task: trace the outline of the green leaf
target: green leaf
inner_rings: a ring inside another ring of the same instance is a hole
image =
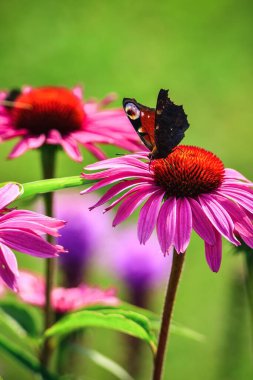
[[[159,316],[155,313],[149,310],[142,308],[136,306],[125,302],[121,302],[119,306],[92,305],[84,308],[81,310],[88,310],[99,311],[104,313],[111,312],[115,309],[119,311],[132,311],[136,313],[140,314],[148,318],[149,322],[150,328],[157,331],[160,329],[160,323],[161,321]],[[172,320],[170,329],[171,333],[177,335],[188,338],[192,339],[199,342],[202,342],[206,339],[203,335],[188,327],[178,323]]]
[[[83,347],[79,345],[74,345],[74,349],[79,353],[86,356],[87,357],[97,365],[102,368],[113,374],[115,377],[121,380],[134,380],[128,373],[127,371],[118,364],[109,358],[95,350],[88,349]]]
[[[59,336],[64,336],[82,328],[93,327],[97,327],[115,330],[122,332],[143,340],[149,344],[153,353],[156,353],[156,338],[151,330],[148,318],[140,314],[133,312],[114,308],[116,309],[111,310],[107,309],[98,311],[81,311],[69,314],[68,316],[64,317],[47,330],[45,335],[46,337]]]
[[[21,347],[11,341],[0,333],[0,349],[1,349],[7,353],[20,363],[33,372],[43,374],[46,379],[51,380],[56,380],[59,378],[58,377],[48,372],[46,369],[42,368],[40,364],[38,359],[30,353],[25,350]]]
[[[35,337],[40,334],[40,330],[41,324],[39,312],[34,308],[27,304],[18,302],[15,300],[8,299],[10,300],[0,300],[0,310],[2,309],[5,313],[12,317],[30,336]]]

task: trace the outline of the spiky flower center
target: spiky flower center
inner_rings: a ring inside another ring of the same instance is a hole
[[[30,134],[35,135],[46,134],[51,130],[58,130],[63,135],[69,134],[71,132],[81,129],[85,116],[85,114],[81,100],[68,89],[60,87],[43,87],[39,88],[33,89],[27,93],[23,93],[16,98],[17,105],[25,105],[22,107],[14,107],[12,111],[13,122],[16,128],[28,130]]]
[[[154,173],[156,183],[166,190],[167,196],[187,197],[194,197],[201,194],[211,192],[217,189],[221,185],[224,174],[224,166],[221,160],[212,153],[201,148],[190,146],[178,146],[174,151],[165,158],[156,159],[151,162],[151,168]]]

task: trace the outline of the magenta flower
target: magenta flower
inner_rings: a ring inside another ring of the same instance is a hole
[[[59,313],[65,313],[85,307],[97,304],[111,306],[115,306],[119,304],[119,300],[116,295],[116,291],[112,288],[104,290],[97,287],[92,287],[82,284],[74,288],[69,288],[57,287],[52,290],[51,299],[54,310]],[[30,304],[41,307],[45,305],[45,280],[38,275],[23,271],[20,272],[19,285],[19,297],[24,301]]]
[[[78,162],[82,162],[82,156],[78,147],[78,142],[93,154],[96,158],[101,159],[106,156],[96,144],[113,144],[121,148],[131,151],[136,151],[140,145],[138,138],[134,132],[123,110],[116,109],[106,110],[101,109],[114,99],[114,95],[109,95],[100,102],[92,101],[84,102],[81,87],[76,87],[72,90],[62,87],[48,87],[34,88],[28,87],[23,89],[20,95],[17,90],[12,97],[12,93],[0,92],[0,127],[0,141],[9,140],[16,137],[21,138],[10,154],[8,158],[16,158],[31,149],[36,149],[46,144],[60,145],[68,155],[69,157]],[[10,98],[14,103],[13,107],[8,106]]]
[[[20,189],[18,185],[10,183],[0,189],[0,272],[0,276],[9,287],[17,292],[17,279],[19,275],[16,258],[11,249],[13,249],[36,257],[47,258],[58,256],[59,253],[64,252],[63,247],[51,244],[44,240],[41,235],[48,234],[54,236],[58,236],[58,229],[63,227],[65,222],[55,219],[27,210],[9,210],[5,208],[20,195]]]
[[[146,201],[140,211],[138,223],[138,235],[140,243],[145,244],[156,226],[158,239],[163,253],[168,255],[174,249],[179,253],[185,252],[190,241],[192,229],[204,240],[206,259],[211,269],[216,273],[220,268],[222,253],[222,236],[235,245],[240,245],[239,236],[248,246],[253,247],[253,194],[252,188],[253,184],[238,172],[232,169],[225,169],[221,160],[212,153],[198,147],[186,146],[179,146],[164,159],[156,159],[147,162],[147,154],[143,153],[110,159],[87,166],[86,170],[103,170],[93,174],[83,174],[83,178],[100,181],[81,193],[89,193],[108,185],[114,184],[91,209],[101,205],[123,192],[127,191],[104,210],[107,211],[120,204],[113,222],[113,227],[127,219],[141,203]]]

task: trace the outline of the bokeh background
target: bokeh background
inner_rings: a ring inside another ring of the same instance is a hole
[[[215,0],[211,2],[179,0],[139,1],[130,0],[121,2],[115,0],[101,1],[70,0],[37,2],[30,0],[0,0],[0,87],[6,89],[28,84],[36,86],[45,85],[64,85],[70,87],[80,83],[84,86],[86,98],[93,97],[102,98],[107,92],[116,91],[120,97],[115,105],[120,106],[122,97],[134,97],[144,104],[154,106],[159,88],[169,88],[173,100],[178,104],[183,104],[191,124],[183,143],[201,146],[216,153],[224,162],[225,166],[237,169],[249,178],[253,178],[252,151],[252,131],[253,43],[252,4],[251,0]],[[167,356],[165,378],[182,379],[229,380],[253,378],[250,321],[242,278],[243,258],[234,253],[230,245],[224,242],[224,257],[222,267],[218,274],[211,273],[205,262],[203,244],[194,234],[188,253],[174,314],[175,320],[203,334],[207,338],[201,343],[172,334]],[[0,181],[15,180],[22,182],[39,179],[41,175],[37,152],[29,152],[17,160],[7,161],[6,156],[14,142],[0,145]],[[123,344],[115,333],[111,341],[111,332],[91,332],[93,347],[120,362],[124,352]],[[6,379],[33,379],[30,375],[1,353],[0,360],[0,373]],[[62,153],[58,157],[57,176],[78,175],[83,166],[73,162]],[[117,280],[105,271],[93,269],[94,274],[90,281],[99,285],[117,284]],[[138,379],[145,380],[150,377],[151,354],[144,346],[141,358],[144,365]],[[90,371],[83,378],[113,380],[113,376],[90,365]],[[43,262],[19,255],[19,266],[41,270]],[[160,288],[153,292],[153,310],[157,311],[161,309],[164,292],[164,282]],[[94,161],[85,151],[85,164]],[[114,155],[119,149],[107,148],[108,153]]]

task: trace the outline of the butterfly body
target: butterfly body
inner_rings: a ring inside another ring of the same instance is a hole
[[[175,105],[168,97],[168,90],[161,89],[158,95],[156,108],[150,108],[138,103],[135,99],[125,98],[123,100],[123,107],[129,119],[137,133],[147,148],[151,151],[150,158],[154,159],[167,157],[180,142],[183,139],[185,130],[189,127],[186,114],[185,113],[182,106]]]

